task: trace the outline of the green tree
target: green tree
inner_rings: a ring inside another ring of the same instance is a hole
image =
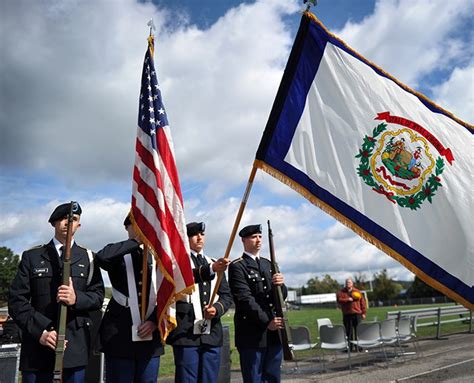
[[[307,286],[304,290],[306,294],[320,294],[337,292],[340,288],[340,284],[335,280],[327,273],[321,281],[318,277],[312,278],[307,282]]]
[[[403,288],[401,284],[395,282],[388,277],[387,270],[383,269],[380,273],[375,273],[373,283],[373,291],[371,295],[370,293],[369,299],[374,300],[387,300],[396,298],[399,294],[402,289]]]
[[[443,296],[443,294],[437,290],[428,285],[419,278],[416,276],[414,281],[407,291],[407,296],[411,298],[417,298],[432,297]]]
[[[8,291],[11,283],[16,273],[18,267],[19,261],[19,256],[14,254],[12,250],[6,247],[0,247],[0,301],[5,302],[8,300]]]
[[[369,288],[366,285],[365,275],[363,274],[364,273],[358,272],[352,279],[355,286],[356,287],[361,290],[366,290]]]

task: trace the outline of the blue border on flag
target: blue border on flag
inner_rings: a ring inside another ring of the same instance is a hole
[[[305,106],[307,94],[319,67],[327,42],[333,44],[368,65],[380,75],[392,80],[382,71],[357,54],[332,35],[328,34],[324,28],[310,20],[308,27],[303,20],[296,41],[300,36],[303,42],[299,46],[295,43],[281,86],[264,135],[268,129],[272,137],[267,137],[264,145],[260,147],[256,157],[276,169],[294,182],[306,189],[317,198],[330,206],[379,241],[392,249],[427,275],[470,302],[474,302],[474,289],[447,272],[367,217],[319,186],[304,173],[284,161]],[[452,118],[438,107],[414,93],[419,98],[421,102],[433,112],[440,113]],[[272,116],[276,123],[272,128]],[[311,34],[311,38],[307,38],[307,34]]]

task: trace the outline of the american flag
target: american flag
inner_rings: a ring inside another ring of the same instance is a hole
[[[144,60],[139,105],[135,163],[133,173],[132,212],[132,221],[143,241],[155,256],[159,268],[157,280],[157,310],[159,329],[163,341],[176,325],[173,307],[177,295],[190,292],[194,284],[192,271],[190,263],[188,243],[186,232],[183,201],[174,156],[173,143],[158,83],[153,59],[154,47],[153,35],[148,38],[149,45]]]

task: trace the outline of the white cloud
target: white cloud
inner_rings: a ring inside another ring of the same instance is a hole
[[[210,180],[216,172],[223,176],[215,183],[236,184],[241,182],[254,155],[293,40],[281,16],[297,11],[296,1],[261,1],[231,9],[208,29],[202,30],[186,21],[186,17],[176,20],[151,4],[125,0],[113,4],[107,1],[87,2],[7,2],[2,11],[2,69],[5,79],[2,91],[2,103],[8,112],[1,115],[2,139],[0,154],[2,165],[14,166],[35,171],[49,171],[78,184],[85,182],[101,185],[105,178],[119,180],[130,178],[133,157],[141,67],[146,45],[148,19],[153,16],[158,27],[155,59],[174,140],[177,160],[182,180]]]
[[[84,201],[81,205],[84,211],[81,220],[82,227],[78,235],[78,242],[81,243],[95,251],[99,250],[107,244],[127,239],[127,234],[124,229],[123,222],[130,209],[130,204],[109,199],[101,199],[99,200]]]
[[[127,235],[123,227],[123,221],[130,208],[130,204],[108,199],[101,199],[97,200],[81,200],[80,204],[83,211],[81,218],[81,226],[75,236],[78,243],[95,251],[99,250],[108,243],[126,239]],[[29,210],[17,213],[10,213],[2,216],[2,222],[5,222],[0,229],[0,243],[12,249],[15,253],[19,254],[24,250],[37,245],[49,242],[54,234],[54,229],[48,222],[49,217],[56,206],[65,202],[51,199],[46,204],[39,206],[33,211]]]
[[[2,5],[2,71],[5,81],[2,85],[2,104],[8,112],[1,115],[1,123],[4,136],[1,146],[2,165],[16,166],[24,169],[45,170],[77,183],[93,183],[106,177],[115,178],[131,173],[133,136],[135,132],[136,109],[141,60],[144,52],[146,31],[146,21],[151,13],[161,18],[150,4],[137,4],[130,0],[116,2],[112,8],[109,2],[31,2],[27,1],[7,2]]]
[[[433,92],[436,96],[437,103],[453,113],[458,117],[469,123],[474,123],[474,64],[470,63],[469,65],[463,68],[456,68],[451,74],[448,80],[438,86],[434,87]]]
[[[424,0],[413,1],[409,0],[378,0],[374,12],[359,23],[348,22],[341,31],[335,32],[340,36],[356,50],[408,85],[417,88],[422,77],[435,70],[446,69],[451,70],[452,62],[464,61],[472,56],[472,44],[464,33],[459,33],[460,25],[466,24],[466,29],[469,30],[469,16],[474,12],[474,3],[469,0],[454,0],[447,2]]]
[[[284,13],[296,10],[292,3],[266,1],[251,5],[243,5],[230,11],[206,31],[199,30],[194,26],[179,31],[170,36],[164,36],[160,41],[160,50],[167,53],[163,60],[158,59],[163,80],[162,88],[174,137],[176,155],[184,178],[211,180],[216,188],[218,183],[225,183],[226,187],[241,183],[247,175],[254,156],[279,83],[292,41],[288,30],[281,18]]]

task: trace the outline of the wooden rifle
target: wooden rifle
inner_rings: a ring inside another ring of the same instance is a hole
[[[291,335],[289,325],[287,318],[285,318],[283,310],[284,305],[285,305],[283,296],[282,287],[273,285],[273,289],[275,300],[275,313],[277,317],[281,317],[284,323],[284,327],[278,330],[283,349],[283,356],[286,361],[294,360],[295,358],[294,354],[290,346],[291,340]],[[280,272],[278,265],[275,258],[275,254],[272,231],[270,226],[270,222],[271,221],[267,220],[268,226],[269,246],[271,262],[271,268],[272,276],[275,274]]]
[[[55,352],[55,362],[53,378],[53,383],[62,383],[63,362],[65,347],[66,320],[67,318],[67,305],[63,302],[59,302],[59,319]],[[62,258],[63,263],[62,278],[62,285],[69,285],[69,280],[71,273],[71,253],[72,229],[74,210],[77,209],[77,204],[71,200],[69,211],[67,218],[68,219],[67,226],[66,242],[63,247]]]

